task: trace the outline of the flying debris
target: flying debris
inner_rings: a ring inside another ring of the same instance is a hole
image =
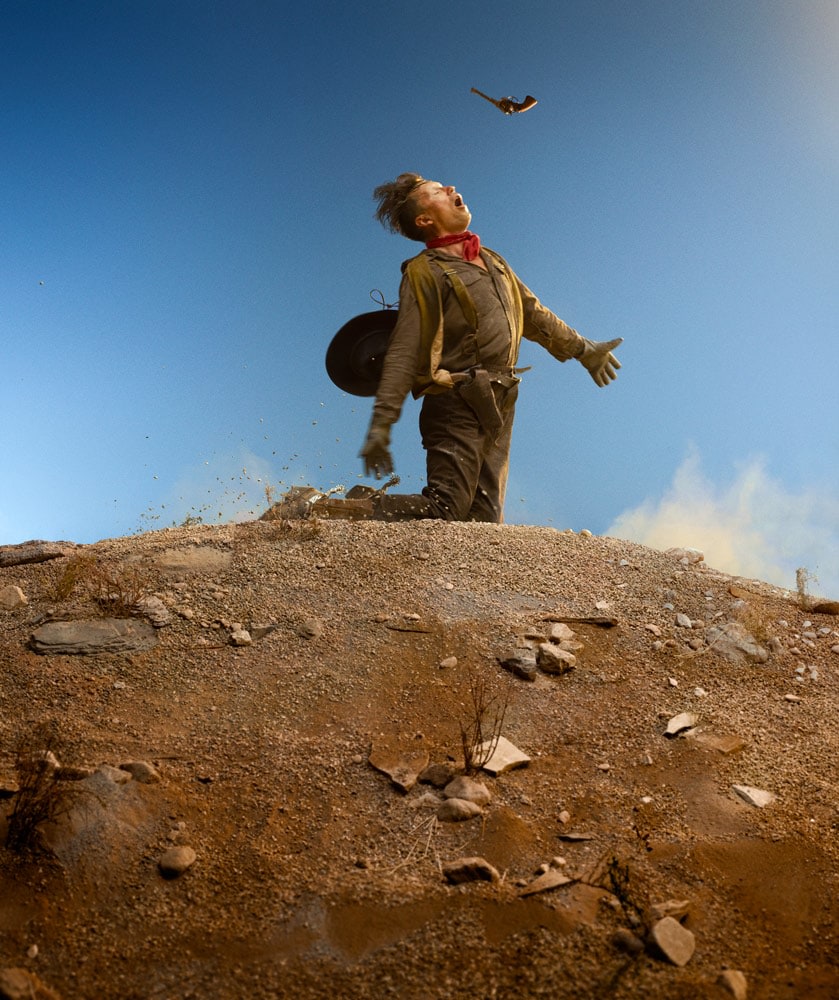
[[[512,97],[505,97],[498,100],[493,99],[476,88],[472,87],[471,92],[477,94],[497,107],[506,115],[523,112],[528,110],[537,104],[537,99],[529,95],[522,102],[518,102],[516,98]]]

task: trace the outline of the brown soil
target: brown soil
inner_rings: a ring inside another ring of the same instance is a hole
[[[0,835],[16,800],[16,747],[41,739],[43,722],[51,720],[60,764],[88,768],[140,760],[154,764],[162,781],[116,784],[42,827],[24,853],[0,847],[0,968],[25,968],[61,998],[383,998],[418,1000],[513,998],[730,998],[718,979],[725,968],[744,972],[750,998],[839,997],[839,869],[837,767],[839,756],[839,619],[802,609],[799,596],[630,543],[543,528],[479,525],[261,521],[237,526],[196,526],[101,542],[52,561],[0,568],[0,587],[19,585],[29,604],[0,614]],[[529,765],[497,776],[478,775],[494,796],[481,817],[443,824],[420,799],[436,790],[423,783],[403,792],[369,762],[370,751],[449,764],[462,760],[460,729],[473,721],[475,682],[490,696],[510,697],[501,733],[531,758]],[[28,643],[40,622],[114,615],[114,600],[138,587],[160,597],[173,614],[147,652],[39,656]],[[551,617],[615,616],[615,627],[571,623],[583,648],[573,671],[528,682],[510,676],[497,661],[523,633],[549,630]],[[624,928],[643,940],[656,918],[654,906],[671,900],[688,901],[683,923],[695,936],[696,952],[682,968],[666,961],[649,945],[635,955],[619,947],[614,934]],[[774,650],[766,662],[731,661],[700,640],[707,626],[734,621]],[[448,885],[442,865],[477,855],[499,870],[500,881]],[[163,879],[157,861],[174,843],[192,846],[198,860],[180,877]],[[572,881],[530,896],[521,892],[552,860]],[[736,783],[773,792],[776,800],[762,809],[748,804],[731,791]],[[243,648],[229,642],[236,624],[275,627]],[[667,721],[684,711],[698,714],[694,731],[667,739]]]

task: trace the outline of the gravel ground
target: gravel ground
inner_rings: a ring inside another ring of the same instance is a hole
[[[161,780],[114,783],[111,771],[52,785],[66,809],[33,835],[30,852],[0,848],[0,969],[26,970],[28,995],[70,998],[378,998],[398,995],[403,1000],[731,997],[720,973],[742,971],[750,998],[837,997],[837,944],[839,618],[804,608],[798,594],[715,571],[689,553],[665,553],[613,539],[533,527],[426,522],[395,524],[303,520],[179,528],[72,548],[49,562],[0,565],[0,589],[19,586],[28,602],[0,614],[0,836],[21,794],[17,758],[50,747],[65,769],[148,761]],[[428,783],[402,790],[368,758],[462,764],[461,732],[477,720],[476,697],[505,710],[497,730],[530,758],[528,766],[479,778],[493,798],[474,820],[439,822]],[[44,623],[126,616],[126,605],[156,595],[170,616],[150,649],[82,655],[36,653],[29,638]],[[523,635],[547,635],[556,619],[567,619],[581,648],[569,672],[520,680],[498,664]],[[694,937],[695,951],[682,967],[657,952],[649,936],[667,901],[683,901],[677,919]],[[737,622],[768,652],[768,658],[731,660],[707,640],[708,628]],[[498,872],[498,880],[449,884],[442,868],[463,857],[482,857]],[[163,878],[158,861],[174,845],[193,849],[196,861],[179,877]],[[548,869],[570,880],[550,890],[526,893],[535,876]],[[734,784],[773,793],[762,809],[736,795]],[[687,711],[697,716],[692,728],[668,739],[668,720]],[[579,620],[610,617],[612,628]]]

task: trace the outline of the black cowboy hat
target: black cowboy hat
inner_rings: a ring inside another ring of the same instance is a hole
[[[383,309],[358,315],[346,323],[333,337],[326,354],[326,370],[331,380],[343,390],[357,396],[375,396],[380,378],[387,346],[398,316],[398,309]]]

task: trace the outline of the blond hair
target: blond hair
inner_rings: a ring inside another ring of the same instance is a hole
[[[410,239],[424,242],[427,236],[416,226],[415,221],[420,209],[415,197],[418,187],[425,182],[424,178],[414,173],[402,173],[393,181],[384,183],[374,188],[373,197],[379,203],[374,216],[390,231],[403,235]]]

